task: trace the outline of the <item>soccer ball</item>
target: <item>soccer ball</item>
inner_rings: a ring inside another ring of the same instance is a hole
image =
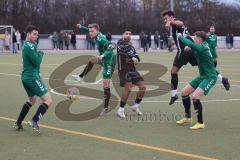
[[[67,89],[67,93],[66,94],[68,99],[72,101],[79,100],[80,98],[80,92],[78,88],[74,87],[71,87]]]

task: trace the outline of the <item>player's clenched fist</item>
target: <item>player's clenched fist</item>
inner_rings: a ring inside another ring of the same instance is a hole
[[[132,62],[133,60],[134,64],[138,64],[139,62],[137,58],[133,57],[132,58]]]
[[[81,28],[83,26],[80,24],[75,25],[78,27],[76,28]]]

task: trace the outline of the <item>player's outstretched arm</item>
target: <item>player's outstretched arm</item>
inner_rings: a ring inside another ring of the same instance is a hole
[[[201,50],[201,45],[198,44],[193,42],[190,40],[186,38],[181,34],[178,34],[178,39],[187,46],[194,50],[199,51]]]
[[[82,24],[77,24],[77,26],[76,24],[77,28],[81,29],[83,32],[88,33],[89,33],[89,28],[81,25]]]
[[[170,22],[170,24],[175,26],[180,27],[184,26],[184,23],[182,21],[178,20],[174,20]]]

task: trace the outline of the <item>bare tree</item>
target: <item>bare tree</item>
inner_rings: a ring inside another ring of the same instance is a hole
[[[50,33],[64,29],[74,29],[75,24],[80,22],[85,25],[89,23],[99,23],[103,32],[121,33],[126,28],[131,28],[132,31],[137,34],[142,30],[155,32],[155,30],[164,31],[164,25],[161,16],[161,12],[166,9],[170,8],[169,4],[169,0],[88,0],[0,0],[0,24],[12,24],[16,28],[22,30],[29,24],[34,24],[40,27],[41,33]],[[209,25],[215,24],[217,28],[218,33],[223,35],[229,32],[233,32],[234,34],[238,34],[240,27],[240,20],[236,18],[240,15],[240,6],[223,3],[218,1],[200,0],[183,0],[179,1],[175,0],[175,10],[177,18],[182,19],[189,28],[191,33],[197,30],[206,30]]]

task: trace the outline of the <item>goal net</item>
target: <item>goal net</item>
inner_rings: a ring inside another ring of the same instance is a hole
[[[8,51],[12,49],[12,36],[14,29],[12,25],[0,25],[0,52]]]

